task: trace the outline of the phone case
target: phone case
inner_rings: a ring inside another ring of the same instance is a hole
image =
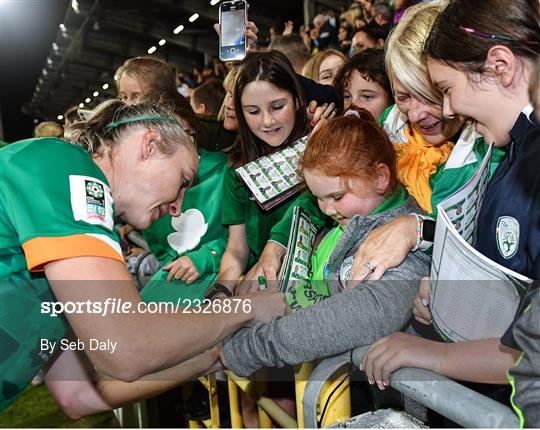
[[[240,45],[232,45],[228,47],[224,47],[222,44],[222,39],[223,31],[220,32],[219,49],[219,57],[221,61],[239,61],[245,58],[247,49],[247,40],[244,36],[244,43]],[[235,1],[225,2],[220,5],[219,16],[219,21],[221,29],[222,27],[222,21],[223,7],[224,5],[235,4],[241,2],[244,4],[243,13],[244,11],[244,24],[247,20],[247,2],[244,0],[237,0]],[[245,30],[245,23],[244,28]]]

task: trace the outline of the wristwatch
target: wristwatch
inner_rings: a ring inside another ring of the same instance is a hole
[[[416,219],[417,224],[416,231],[416,245],[411,249],[412,253],[418,250],[425,251],[432,247],[433,245],[435,230],[435,220],[431,217],[419,214],[413,213]]]
[[[211,301],[217,298],[218,296],[223,294],[227,297],[231,297],[233,294],[229,288],[225,285],[221,283],[215,283],[214,285],[209,288],[205,294],[205,299],[207,299]]]

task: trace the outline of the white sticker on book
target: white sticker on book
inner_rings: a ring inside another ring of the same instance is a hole
[[[77,221],[83,221],[90,224],[97,225],[101,225],[112,231],[113,227],[113,201],[110,188],[101,180],[91,177],[79,175],[69,175],[71,205],[74,218]]]

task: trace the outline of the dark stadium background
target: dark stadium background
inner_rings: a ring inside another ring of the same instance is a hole
[[[37,121],[54,120],[70,106],[78,104],[89,97],[93,100],[84,107],[92,107],[104,99],[114,96],[113,72],[126,58],[148,54],[147,49],[163,37],[168,41],[153,54],[163,58],[180,70],[190,71],[196,66],[201,66],[212,56],[218,56],[218,39],[211,25],[218,20],[218,1],[202,0],[76,0],[79,12],[74,12],[73,0],[0,0],[0,139],[9,142],[30,137]],[[290,19],[295,20],[296,28],[303,23],[304,0],[250,0],[249,18],[255,20],[260,29],[260,37],[268,37],[270,25],[275,24],[282,28],[284,22]],[[309,2],[310,14],[327,6],[336,7],[347,2],[339,0],[314,0]],[[186,28],[176,36],[172,30],[181,23]],[[201,15],[195,22],[187,21],[194,11]],[[104,82],[111,84],[107,92],[100,89]],[[91,96],[95,90],[101,91],[97,98]],[[58,26],[65,24],[64,35]],[[55,41],[57,49],[52,49]]]

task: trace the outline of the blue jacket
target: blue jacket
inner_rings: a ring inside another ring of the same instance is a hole
[[[506,155],[501,161],[488,185],[484,201],[479,216],[476,249],[489,258],[505,267],[536,280],[540,279],[540,127],[529,106],[519,116],[510,133],[511,141]]]

